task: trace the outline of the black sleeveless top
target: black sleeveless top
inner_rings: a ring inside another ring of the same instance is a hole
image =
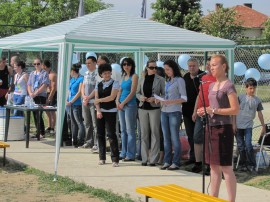
[[[9,73],[8,68],[9,67],[5,66],[4,70],[0,70],[0,78],[2,81],[2,86],[1,84],[0,89],[8,89],[9,87]]]
[[[98,94],[99,98],[103,98],[107,97],[111,95],[112,87],[114,82],[112,82],[109,86],[104,89],[103,88],[103,82],[100,82],[98,85]],[[115,99],[109,102],[100,103],[100,108],[107,110],[109,110],[115,108],[116,108],[116,106]]]

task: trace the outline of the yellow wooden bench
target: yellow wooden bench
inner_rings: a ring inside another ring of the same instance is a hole
[[[150,198],[154,198],[162,201],[169,202],[228,202],[225,200],[221,199],[211,196],[195,191],[176,185],[172,184],[168,184],[170,185],[152,186],[142,187],[136,188],[136,192],[137,192],[146,196],[146,202],[148,202]]]
[[[6,148],[10,147],[10,145],[5,142],[0,141],[0,148],[3,148],[4,149],[3,158],[3,166],[5,166],[6,154]]]

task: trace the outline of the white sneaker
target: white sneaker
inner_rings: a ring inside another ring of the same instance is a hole
[[[89,148],[90,146],[90,144],[89,143],[85,143],[85,144],[77,148]]]
[[[91,152],[94,153],[99,153],[99,150],[98,145],[97,147],[96,145],[92,147]]]

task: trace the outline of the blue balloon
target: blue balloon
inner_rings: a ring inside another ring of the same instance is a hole
[[[270,54],[265,54],[261,55],[258,59],[258,63],[261,68],[266,70],[270,70]]]
[[[252,68],[248,69],[245,73],[245,79],[247,80],[249,78],[254,78],[257,82],[259,80],[261,76],[260,72],[256,69],[255,68]]]
[[[191,57],[187,54],[183,54],[179,56],[178,59],[178,63],[180,66],[182,68],[186,70],[188,70],[188,61]]]
[[[240,76],[244,75],[247,70],[246,65],[244,63],[240,62],[235,62],[234,65],[234,74],[238,76]]]
[[[163,69],[164,63],[164,62],[159,60],[156,62],[157,67],[162,67]]]
[[[86,56],[86,59],[91,56],[96,58],[97,60],[97,55],[93,52],[87,52],[85,58]]]

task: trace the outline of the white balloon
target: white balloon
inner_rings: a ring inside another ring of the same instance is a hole
[[[245,64],[241,62],[235,62],[234,65],[234,74],[238,76],[240,76],[244,75],[247,69]]]
[[[80,62],[79,61],[76,53],[73,53],[72,62],[72,64],[76,64]]]
[[[161,61],[157,60],[159,61],[156,62],[157,66],[158,67],[162,67],[163,69],[164,63],[165,62]]]
[[[190,55],[186,54],[181,54],[178,58],[178,63],[180,66],[182,68],[186,70],[188,70],[188,60],[191,58]]]
[[[120,73],[122,73],[122,70],[120,65],[115,63],[111,64],[112,69]]]
[[[86,59],[91,56],[96,58],[97,60],[97,56],[96,53],[92,52],[87,52],[85,57]]]
[[[86,71],[88,70],[86,65],[84,64],[82,64],[80,69],[79,72],[80,74],[84,76]]]
[[[145,54],[144,56],[144,65],[146,66],[147,63],[149,59]]]
[[[247,80],[249,78],[253,78],[258,82],[261,76],[260,72],[256,69],[255,68],[252,68],[248,69],[245,73],[245,79]]]

